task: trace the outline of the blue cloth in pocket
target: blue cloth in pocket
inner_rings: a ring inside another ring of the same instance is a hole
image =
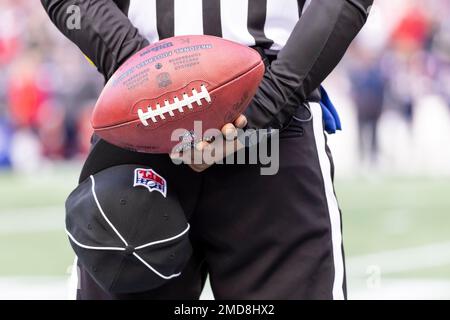
[[[334,105],[330,99],[326,91],[322,85],[320,89],[322,99],[321,99],[320,103],[322,110],[324,126],[326,132],[330,134],[334,134],[338,130],[342,130],[341,121]]]

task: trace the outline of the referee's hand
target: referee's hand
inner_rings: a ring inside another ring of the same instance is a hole
[[[238,133],[237,129],[243,129],[247,124],[247,120],[244,115],[240,115],[233,123],[228,123],[223,126],[221,130],[223,137],[222,139],[216,139],[212,142],[200,141],[194,149],[189,152],[174,153],[170,155],[172,159],[177,159],[182,161],[186,164],[193,170],[196,172],[201,172],[209,168],[216,162],[221,160],[225,157],[245,147],[237,138]],[[201,159],[201,163],[195,162],[195,159]],[[208,157],[208,161],[205,161],[206,154]]]

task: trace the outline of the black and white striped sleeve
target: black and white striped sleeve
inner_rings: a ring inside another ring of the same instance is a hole
[[[139,34],[138,30],[134,27],[125,14],[121,10],[113,0],[40,0],[50,18],[59,30],[70,40],[78,46],[81,50],[96,66],[107,80],[121,64],[132,55],[148,44],[147,40]]]
[[[286,44],[267,70],[255,97],[245,113],[248,119],[248,128],[282,127],[288,120],[300,104],[304,102],[313,91],[318,88],[328,75],[336,66],[342,58],[348,47],[365,23],[373,0],[314,0],[305,11],[297,23]]]

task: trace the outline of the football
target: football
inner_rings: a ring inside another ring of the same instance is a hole
[[[108,142],[122,148],[145,153],[168,153],[191,147],[195,143],[205,138],[204,134],[209,129],[220,129],[224,124],[232,122],[242,113],[252,100],[265,71],[264,64],[259,53],[253,49],[221,38],[210,36],[190,35],[170,38],[154,43],[135,54],[120,67],[109,80],[101,93],[93,112],[91,122],[96,134]]]

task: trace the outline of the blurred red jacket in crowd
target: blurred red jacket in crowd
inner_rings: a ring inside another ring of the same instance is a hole
[[[391,41],[396,45],[402,48],[407,49],[414,50],[423,46],[429,34],[431,25],[429,20],[423,10],[418,7],[413,7],[408,10],[396,26],[393,31]]]
[[[18,50],[19,52],[20,44],[19,39],[15,38],[1,38],[0,36],[0,65],[5,65],[9,64],[15,55],[16,57]]]
[[[13,124],[18,127],[36,127],[38,119],[39,110],[43,103],[46,99],[46,95],[44,91],[40,89],[37,83],[37,74],[33,67],[28,68],[27,66],[19,66],[9,79],[7,91],[7,96],[10,115]]]

